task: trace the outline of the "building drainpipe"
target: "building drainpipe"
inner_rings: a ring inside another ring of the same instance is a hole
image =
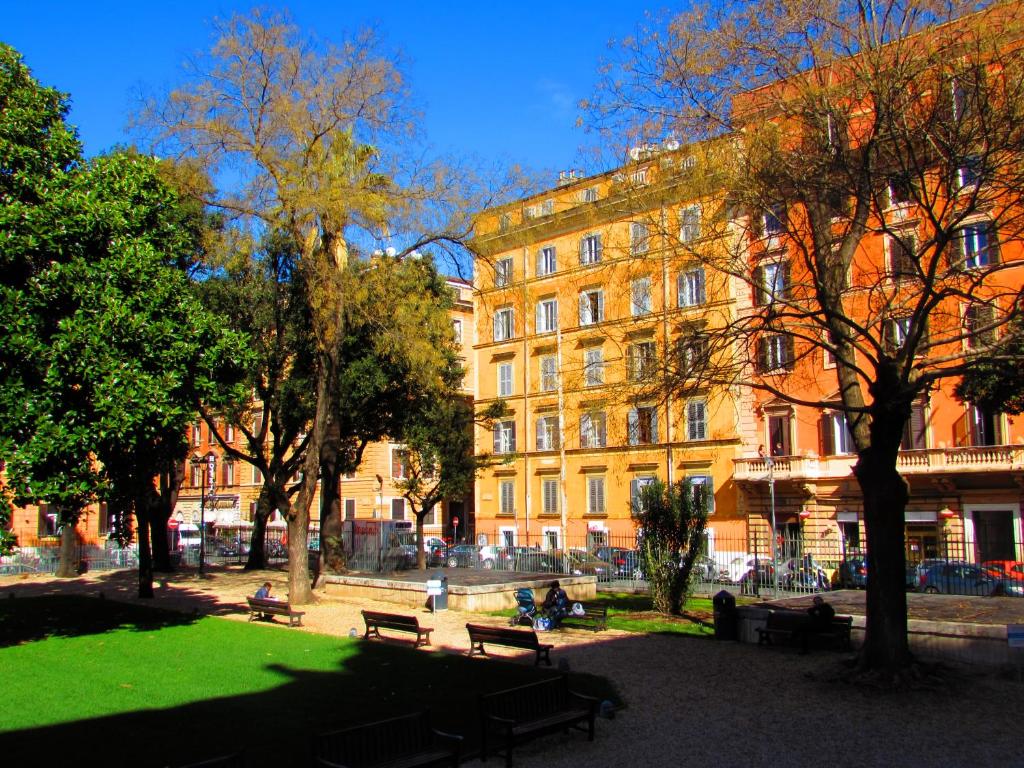
[[[523,379],[522,383],[524,422],[523,447],[522,453],[524,458],[524,526],[526,542],[529,545],[529,537],[530,515],[532,504],[532,498],[530,490],[529,467],[530,463],[529,454],[530,418],[529,405],[529,371],[528,320],[530,315],[528,301],[527,278],[529,271],[529,247],[524,245],[523,254],[522,303],[523,307],[523,339],[522,343],[523,365]],[[518,544],[518,537],[519,527],[518,520],[513,520],[516,531],[515,537]]]
[[[560,536],[559,545],[563,551],[567,550],[567,532],[566,457],[564,392],[562,380],[562,336],[559,321],[556,325],[556,375],[558,407],[559,459],[560,463],[559,474],[559,486],[560,496],[559,500],[560,514]]]
[[[660,212],[663,243],[661,260],[663,284],[663,307],[662,312],[663,334],[665,346],[665,358],[667,359],[669,352],[670,327],[669,320],[669,311],[671,292],[668,258],[669,253],[667,232],[668,220],[668,209],[663,205]],[[672,413],[672,395],[668,382],[667,371],[662,374],[665,397],[665,409],[666,469],[666,482],[671,487],[675,478],[673,443],[674,439]]]

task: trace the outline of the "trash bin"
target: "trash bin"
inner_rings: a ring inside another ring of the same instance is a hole
[[[447,610],[448,606],[448,579],[440,572],[436,572],[431,579],[427,580],[427,593],[431,611],[436,612],[440,610]]]
[[[715,638],[719,640],[738,640],[738,635],[736,601],[734,596],[726,590],[722,590],[713,596],[713,609]]]

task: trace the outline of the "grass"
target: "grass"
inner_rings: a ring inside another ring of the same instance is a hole
[[[470,750],[476,740],[476,695],[540,678],[553,673],[527,665],[477,659],[209,617],[198,618],[109,601],[75,597],[5,599],[0,606],[0,667],[3,671],[4,716],[0,722],[0,753],[9,765],[86,765],[101,757],[103,766],[165,766],[189,762],[244,748],[251,766],[305,764],[311,735],[342,726],[431,707],[436,725],[466,734]],[[618,703],[617,696],[605,679],[574,674],[573,687]]]
[[[595,601],[608,606],[608,627],[625,631],[645,633],[679,634],[704,637],[713,637],[712,602],[709,598],[692,597],[687,600],[682,617],[673,617],[655,612],[649,594],[599,592]]]

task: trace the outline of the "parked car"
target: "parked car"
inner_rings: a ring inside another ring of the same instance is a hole
[[[561,557],[554,552],[527,547],[513,547],[512,552],[512,566],[514,570],[524,572],[551,573],[563,573]]]
[[[990,560],[982,563],[982,568],[995,578],[1012,581],[1024,582],[1024,562],[1008,560]]]
[[[959,561],[951,561],[932,565],[924,569],[919,578],[918,591],[930,593],[989,596],[1003,593],[1004,585],[1001,580],[993,577],[984,569],[975,564]]]
[[[724,583],[739,584],[745,575],[755,567],[755,558],[751,555],[744,555],[733,558],[726,566],[719,568],[719,581]]]
[[[739,582],[742,594],[753,594],[760,588],[773,587],[775,582],[774,575],[775,571],[773,565],[770,560],[757,559],[755,567],[755,560],[749,560],[749,569],[741,578]]]
[[[561,562],[561,572],[576,575],[596,575],[601,580],[610,580],[613,566],[606,562],[585,551],[572,550],[567,552],[552,552]]]
[[[632,579],[639,568],[639,551],[618,547],[601,546],[594,549],[592,554],[599,559],[609,564],[612,577],[617,578]]]
[[[832,577],[832,589],[865,589],[867,584],[867,563],[866,558],[857,556],[847,558],[841,562]]]
[[[908,562],[906,568],[907,573],[906,582],[907,588],[914,590],[919,587],[921,575],[928,568],[934,565],[942,564],[948,561],[940,558],[927,558],[916,562]]]
[[[479,566],[489,570],[492,569],[507,570],[512,568],[512,560],[509,548],[500,546],[491,545],[479,546]]]
[[[447,567],[476,567],[479,560],[479,550],[475,545],[462,544],[448,548],[446,555],[446,563]]]
[[[718,569],[717,565],[713,559],[706,555],[697,555],[693,563],[690,577],[698,579],[702,582],[714,582],[718,576]]]

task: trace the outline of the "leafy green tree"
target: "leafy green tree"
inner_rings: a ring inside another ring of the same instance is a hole
[[[642,565],[649,584],[654,608],[660,612],[680,616],[685,605],[693,563],[704,544],[704,536],[708,514],[706,503],[694,495],[693,488],[682,480],[671,486],[657,480],[642,488],[635,511],[639,534],[639,547]]]

